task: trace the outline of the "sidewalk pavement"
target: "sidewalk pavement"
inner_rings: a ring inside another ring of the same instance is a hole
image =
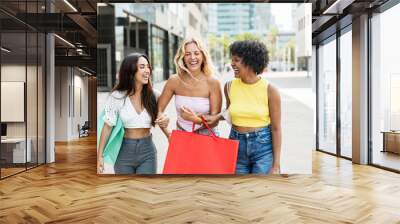
[[[282,101],[282,142],[281,165],[281,172],[288,174],[310,174],[312,171],[312,150],[315,146],[314,127],[314,114],[315,96],[311,88],[311,78],[301,73],[297,72],[295,73],[268,73],[263,76],[280,90]],[[157,172],[161,174],[168,147],[168,141],[160,129],[156,127],[152,129],[153,140],[157,149]],[[170,119],[169,129],[175,129],[177,113],[176,115],[174,97],[166,108],[166,112]],[[230,127],[225,121],[221,121],[218,126],[221,137],[227,138],[229,135]],[[98,114],[100,114],[109,93],[105,92],[99,92],[97,100],[98,102]],[[229,80],[233,78],[233,74],[225,74],[219,77],[222,86]],[[153,87],[161,92],[166,82],[155,83]],[[105,165],[105,173],[113,173],[112,167]],[[222,106],[225,107],[225,98]]]

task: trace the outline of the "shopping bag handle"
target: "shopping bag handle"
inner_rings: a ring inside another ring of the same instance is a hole
[[[208,130],[210,134],[211,132],[212,137],[217,138],[217,137],[214,132],[208,125],[203,115],[200,115],[201,121],[202,119],[202,123]],[[192,132],[196,131],[194,130],[195,128],[195,124],[193,121],[192,128]]]

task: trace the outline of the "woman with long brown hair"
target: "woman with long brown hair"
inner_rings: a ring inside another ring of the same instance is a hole
[[[124,128],[124,137],[114,168],[116,174],[151,174],[156,173],[156,150],[150,131],[151,127],[157,123],[168,137],[167,128],[169,120],[164,116],[160,116],[157,109],[157,99],[159,94],[153,90],[151,82],[151,67],[147,56],[143,54],[135,53],[127,56],[122,63],[118,75],[119,82],[114,88],[105,106],[104,126],[99,140],[98,159],[98,170],[101,174],[104,168],[103,151],[107,141],[113,128],[116,124],[118,118],[121,120]]]

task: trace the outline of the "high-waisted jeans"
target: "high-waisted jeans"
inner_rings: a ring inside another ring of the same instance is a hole
[[[122,144],[121,148],[116,161],[114,168],[116,174],[156,174],[157,163],[156,154],[157,156],[156,148],[152,140],[152,135],[139,139],[132,139],[124,138]]]
[[[252,173],[263,174],[267,174],[271,168],[273,163],[273,159],[272,136],[270,126],[267,126],[256,131],[252,132],[241,133],[232,128],[230,134],[230,139],[239,140],[239,146],[237,162],[236,167],[236,174],[245,174]]]

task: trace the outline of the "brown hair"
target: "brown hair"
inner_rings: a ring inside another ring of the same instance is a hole
[[[148,58],[145,54],[133,53],[124,58],[121,64],[118,75],[119,79],[118,83],[113,89],[113,91],[126,91],[126,97],[135,94],[136,90],[135,89],[135,75],[138,69],[138,65],[137,64],[140,57],[144,57],[148,62],[150,66],[150,63]],[[156,98],[153,91],[151,80],[149,79],[149,83],[144,85],[142,90],[141,95],[142,104],[147,111],[151,117],[153,127],[155,125],[154,121],[156,120],[158,111],[157,106]],[[150,67],[150,73],[152,72],[151,65]]]

